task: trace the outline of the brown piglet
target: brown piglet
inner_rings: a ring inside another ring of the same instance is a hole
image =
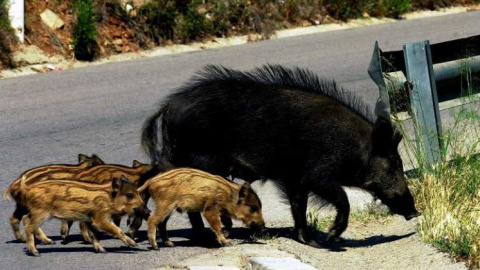
[[[28,170],[23,173],[4,191],[3,196],[5,200],[9,201],[11,196],[16,202],[16,208],[10,219],[10,223],[16,239],[25,242],[27,241],[20,231],[20,222],[27,213],[27,210],[23,202],[22,197],[21,182],[23,178],[28,184],[45,179],[68,179],[89,168],[99,165],[103,165],[104,163],[98,156],[94,155],[90,157],[83,154],[78,154],[78,160],[79,164],[75,165],[58,164],[41,166]],[[37,237],[44,243],[48,243],[47,238],[40,228],[36,233]]]
[[[222,231],[221,215],[226,216],[241,220],[244,224],[253,229],[262,230],[266,227],[262,215],[262,208],[260,200],[256,194],[247,182],[242,185],[229,181],[219,176],[213,175],[199,170],[186,168],[178,168],[158,175],[146,181],[144,185],[139,188],[139,192],[147,191],[151,196],[155,202],[156,208],[154,212],[148,219],[148,237],[153,249],[158,249],[156,238],[156,231],[157,227],[161,222],[160,231],[163,241],[166,246],[173,246],[173,244],[168,238],[166,230],[166,223],[169,217],[174,210],[190,212],[202,212],[209,223],[211,228],[216,235],[217,240],[220,245],[224,246],[229,244]]]
[[[25,204],[29,212],[25,220],[25,231],[27,239],[27,247],[29,254],[39,257],[39,253],[35,246],[34,237],[33,233],[40,227],[43,222],[53,217],[70,221],[83,221],[89,228],[92,233],[92,238],[94,247],[97,252],[106,252],[99,243],[96,234],[97,228],[117,237],[129,246],[136,246],[136,242],[124,234],[120,228],[113,223],[111,219],[112,215],[120,215],[125,214],[132,215],[136,212],[148,211],[143,201],[134,184],[122,176],[121,178],[112,180],[111,184],[100,184],[88,182],[82,182],[66,180],[47,180],[38,182],[27,187],[24,183],[24,178],[21,182]]]

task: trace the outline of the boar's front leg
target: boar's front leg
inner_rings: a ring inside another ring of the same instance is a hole
[[[308,234],[307,225],[306,215],[308,200],[308,189],[301,187],[296,186],[296,187],[291,186],[286,188],[286,192],[291,206],[292,215],[294,219],[294,223],[295,227],[294,232],[294,236],[296,239],[298,241],[305,244],[316,247],[320,247],[320,245],[315,241],[314,236]]]
[[[95,215],[91,220],[93,225],[99,229],[104,231],[112,235],[117,237],[126,244],[131,247],[135,247],[136,245],[135,241],[133,240],[129,237],[118,227],[111,221],[110,217],[109,217],[102,215]]]
[[[326,240],[329,241],[334,239],[340,236],[346,229],[348,225],[348,221],[350,209],[348,198],[345,191],[340,185],[335,182],[330,180],[328,183],[324,183],[324,181],[313,189],[313,192],[320,197],[330,203],[334,205],[337,211],[337,214],[334,222],[329,229],[328,235]]]
[[[224,226],[224,228],[222,231],[226,238],[227,236],[227,239],[232,229],[233,225],[232,218],[227,214],[222,214],[221,217],[221,221]]]
[[[93,245],[97,253],[103,253],[107,252],[105,250],[100,244],[98,240],[98,233],[99,233],[97,229],[93,227],[92,223],[88,222],[81,222],[82,226],[84,226],[84,228],[90,232],[91,236],[91,242]]]
[[[217,239],[217,242],[222,246],[227,246],[231,244],[226,240],[225,236],[222,231],[222,225],[220,216],[220,212],[217,206],[215,205],[206,205],[204,211],[204,216],[210,225],[210,226],[212,230],[215,234]]]
[[[97,233],[98,236],[98,230],[93,227],[94,226],[89,226],[86,222],[80,222],[79,225],[82,237],[86,243],[93,243],[93,240],[91,236],[89,235]],[[89,228],[91,227],[91,229]]]
[[[61,234],[62,240],[63,238],[62,244],[68,244],[69,242],[68,238],[69,232],[73,223],[73,221],[69,221],[63,220],[61,222]]]

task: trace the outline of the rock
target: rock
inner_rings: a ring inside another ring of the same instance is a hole
[[[128,13],[134,9],[132,5],[128,4],[126,4],[125,7],[125,11]]]
[[[62,21],[58,15],[57,15],[52,11],[48,9],[45,10],[45,11],[40,14],[40,16],[43,22],[48,26],[53,29],[58,29],[63,27],[64,25],[63,19]]]
[[[122,43],[124,43],[122,39],[115,39],[112,43],[115,45],[120,45],[120,46],[124,44]]]
[[[51,60],[51,59],[45,55],[43,51],[36,46],[34,45],[31,45],[27,46],[23,46],[17,51],[14,54],[13,60],[20,66],[34,65],[47,63],[52,61]]]

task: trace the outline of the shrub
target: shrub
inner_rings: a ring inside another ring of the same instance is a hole
[[[93,0],[77,0],[75,10],[76,8],[76,22],[74,26],[72,35],[73,37],[74,51],[75,57],[79,60],[92,61],[98,53],[98,45],[95,39],[98,34],[96,26],[96,12],[93,5]]]
[[[171,41],[174,37],[174,30],[176,22],[175,20],[177,16],[178,12],[175,0],[153,0],[148,2],[144,6],[140,8],[139,15],[145,18],[145,21],[149,28],[148,32],[150,36],[157,44],[161,44],[162,41],[170,39]]]
[[[175,24],[174,31],[175,39],[182,43],[186,43],[190,41],[190,40],[194,40],[207,34],[209,29],[206,23],[205,16],[204,14],[200,14],[199,11],[200,4],[202,4],[202,0],[193,0],[192,2],[185,6],[181,13],[177,16]]]
[[[13,55],[12,48],[16,45],[18,41],[13,29],[11,27],[7,6],[8,0],[0,0],[0,68],[4,67],[7,68],[14,68],[15,64],[13,60]]]

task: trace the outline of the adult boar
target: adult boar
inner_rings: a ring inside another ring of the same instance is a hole
[[[414,205],[414,200],[407,186],[403,172],[402,162],[397,149],[402,137],[389,120],[375,117],[369,108],[351,94],[338,87],[334,81],[322,79],[306,69],[267,65],[249,72],[243,72],[218,66],[208,66],[188,83],[166,99],[161,107],[145,124],[142,137],[144,147],[154,160],[167,160],[176,167],[192,167],[222,176],[230,175],[249,181],[260,179],[271,179],[279,186],[289,200],[295,224],[295,236],[298,241],[316,246],[317,242],[306,231],[306,219],[307,201],[310,192],[336,206],[337,216],[328,233],[327,241],[340,235],[347,227],[350,208],[347,196],[342,186],[350,186],[365,189],[382,200],[393,212],[410,219],[419,215]]]

